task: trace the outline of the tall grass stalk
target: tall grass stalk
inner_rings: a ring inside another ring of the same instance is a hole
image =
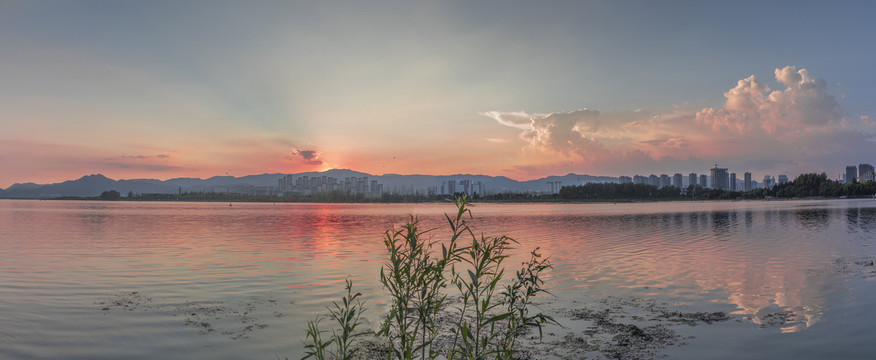
[[[324,331],[320,330],[319,323],[323,320],[318,315],[315,320],[308,320],[307,325],[305,348],[305,352],[306,356],[301,359],[304,360],[312,357],[317,360],[323,360],[327,359],[327,348],[333,341],[333,339],[323,341],[321,336]]]
[[[368,333],[366,332],[356,332],[356,328],[361,324],[360,317],[365,310],[364,303],[360,298],[361,293],[352,294],[352,281],[346,279],[346,294],[342,299],[341,303],[333,302],[333,308],[328,308],[331,318],[336,321],[337,327],[331,330],[332,335],[328,340],[322,341],[322,331],[319,327],[319,322],[323,319],[319,317],[312,321],[308,321],[306,336],[309,343],[305,343],[306,355],[303,359],[313,358],[317,360],[333,359],[338,360],[351,360],[358,350],[355,344],[355,339]],[[331,344],[335,345],[333,351],[328,349]]]
[[[463,270],[453,269],[453,280],[462,297],[462,303],[454,331],[454,339],[449,359],[459,358],[464,359],[482,359],[498,352],[494,345],[501,335],[497,328],[501,321],[506,320],[511,314],[507,312],[497,313],[503,306],[502,301],[496,301],[498,285],[504,273],[501,264],[506,257],[505,252],[516,241],[506,236],[496,237],[482,237],[473,239],[472,245],[459,254],[458,258],[465,266]]]
[[[506,328],[499,344],[499,358],[511,360],[518,346],[517,338],[525,333],[527,328],[537,328],[539,332],[539,337],[542,338],[542,326],[547,323],[558,324],[552,317],[540,313],[530,316],[529,311],[532,298],[541,293],[551,294],[542,287],[544,283],[540,273],[553,268],[549,258],[542,259],[537,248],[530,252],[530,259],[522,265],[521,269],[516,272],[516,279],[511,283],[507,285],[502,295],[509,314],[506,324]]]
[[[435,245],[431,238],[424,238],[430,231],[419,231],[419,220],[412,216],[407,224],[399,230],[387,230],[384,242],[390,257],[381,270],[380,281],[389,292],[392,299],[392,306],[379,334],[386,337],[390,345],[390,356],[399,359],[436,359],[440,353],[434,343],[439,334],[440,329],[437,319],[444,308],[447,296],[444,290],[448,283],[447,273],[461,250],[457,246],[457,239],[469,230],[465,223],[465,214],[471,215],[463,198],[456,201],[458,210],[455,219],[445,214],[453,234],[447,244],[441,244],[441,253],[437,254],[432,250]]]

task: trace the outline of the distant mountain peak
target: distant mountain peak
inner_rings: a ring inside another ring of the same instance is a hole
[[[86,175],[80,178],[79,180],[85,180],[83,179],[94,180],[103,179],[112,180],[101,174],[97,173],[99,174],[94,174]]]
[[[43,186],[42,185],[31,182],[26,182],[28,183],[16,183],[7,188],[6,190],[23,190],[37,188],[41,186]]]

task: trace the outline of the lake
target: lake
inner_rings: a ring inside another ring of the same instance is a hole
[[[384,254],[383,237],[387,228],[403,224],[410,214],[417,214],[424,228],[433,228],[436,241],[446,236],[444,213],[455,213],[453,204],[302,204],[60,201],[0,200],[0,359],[254,359],[299,358],[303,355],[304,325],[342,295],[345,278],[366,298],[368,326],[375,327],[388,302],[377,280]],[[532,353],[538,358],[558,358],[557,348],[572,347],[575,339],[602,342],[603,350],[610,347],[611,337],[594,337],[585,309],[620,309],[611,321],[648,324],[671,335],[663,345],[640,349],[634,357],[668,356],[674,359],[871,358],[876,351],[876,266],[876,199],[861,200],[567,204],[476,204],[471,226],[487,235],[509,235],[520,242],[508,264],[512,271],[535,246],[555,264],[545,279],[554,296],[539,299],[542,310],[559,318],[564,326],[547,328],[549,346]],[[662,316],[671,312],[725,312],[730,318],[710,323],[688,324]]]

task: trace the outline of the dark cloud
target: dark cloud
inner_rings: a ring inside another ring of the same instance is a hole
[[[306,150],[294,148],[286,158],[293,161],[300,160],[306,165],[310,165],[319,166],[325,164],[319,157],[321,152],[314,150]]]

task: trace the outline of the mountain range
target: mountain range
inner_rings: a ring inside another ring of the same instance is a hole
[[[550,190],[549,182],[560,182],[564,185],[577,185],[592,182],[616,182],[619,178],[613,177],[570,174],[562,176],[551,176],[529,181],[519,181],[502,176],[473,175],[469,174],[443,175],[407,175],[393,174],[375,175],[344,169],[333,169],[323,172],[310,172],[291,174],[273,173],[238,177],[230,176],[215,176],[207,179],[193,178],[175,178],[166,180],[146,179],[114,180],[99,174],[86,175],[78,179],[51,184],[17,183],[5,189],[0,189],[0,198],[51,198],[73,196],[83,197],[98,196],[104,191],[113,190],[119,191],[123,196],[129,192],[136,194],[192,192],[229,192],[237,189],[261,187],[265,188],[276,187],[280,178],[290,175],[294,177],[307,176],[323,176],[334,177],[341,180],[348,177],[366,177],[384,185],[384,192],[426,192],[429,187],[439,187],[444,182],[450,180],[469,180],[482,183],[487,192],[542,192]]]

